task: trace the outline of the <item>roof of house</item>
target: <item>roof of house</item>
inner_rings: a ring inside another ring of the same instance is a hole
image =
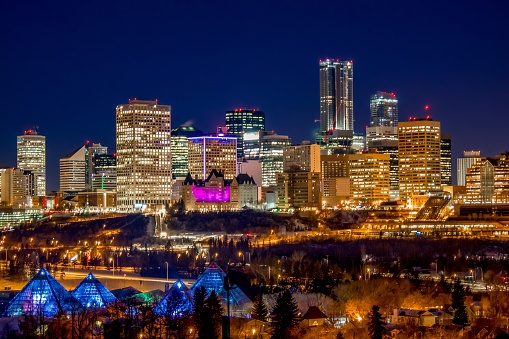
[[[303,317],[303,319],[325,319],[328,317],[316,306],[310,306],[306,312]]]

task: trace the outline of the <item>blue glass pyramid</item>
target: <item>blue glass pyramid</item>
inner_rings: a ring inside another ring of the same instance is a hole
[[[227,299],[227,292],[224,288],[224,279],[226,274],[216,263],[212,262],[209,266],[197,279],[190,289],[193,294],[196,289],[204,286],[208,295],[214,290],[218,296],[220,296],[225,302]],[[251,303],[251,301],[240,288],[232,288],[230,291],[230,305],[238,308],[242,308]]]
[[[193,299],[190,291],[188,287],[187,287],[179,278],[165,294],[162,299],[158,302],[154,308],[154,313],[161,316],[165,315],[169,313],[172,317],[181,317],[185,314],[191,312],[193,307]]]
[[[73,306],[79,305],[78,301],[44,268],[38,272],[8,304],[5,313],[6,316],[32,315],[48,317],[54,317],[59,311],[64,312],[70,311]]]
[[[71,292],[72,296],[76,298],[84,307],[89,308],[104,308],[110,303],[114,302],[116,298],[102,283],[98,281],[92,273],[89,273],[83,281]]]

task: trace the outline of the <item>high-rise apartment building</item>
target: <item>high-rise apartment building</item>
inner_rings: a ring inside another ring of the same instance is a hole
[[[234,179],[237,175],[237,137],[215,136],[200,136],[198,137],[192,137],[188,138],[188,149],[189,173],[193,179],[205,180],[213,170],[220,171],[225,179]]]
[[[34,176],[36,190],[35,193],[36,196],[46,196],[46,141],[45,136],[39,135],[35,129],[25,131],[23,135],[17,137],[17,168],[31,172]]]
[[[397,127],[398,123],[398,100],[394,93],[381,92],[377,92],[371,96],[370,105],[370,113],[371,117],[370,122],[370,126],[384,126]]]
[[[441,182],[442,186],[452,186],[452,154],[451,139],[451,135],[447,133],[442,133],[441,136]]]
[[[85,183],[87,191],[92,189],[92,180],[94,173],[94,169],[93,165],[94,161],[94,157],[98,155],[104,155],[108,153],[108,149],[106,146],[102,146],[100,143],[96,144],[95,142],[90,145],[87,141],[85,149]]]
[[[171,135],[171,107],[167,105],[161,105],[157,101],[147,101],[134,99],[125,104],[116,107],[116,138],[117,172],[117,208],[123,211],[141,210],[147,207],[159,208],[171,200],[171,147],[170,143]]]
[[[342,61],[331,59],[327,59],[319,62],[320,68],[320,132],[335,130],[354,130],[353,98],[353,65],[352,61]]]
[[[399,193],[401,200],[407,201],[415,195],[420,195],[441,190],[441,139],[440,122],[434,121],[430,117],[423,119],[413,118],[406,122],[398,122],[398,141],[399,145],[398,149],[399,165]]]
[[[465,178],[468,167],[469,168],[475,163],[481,159],[481,151],[463,151],[463,157],[457,159],[457,186],[465,186]]]
[[[183,125],[171,130],[171,137],[172,161],[172,176],[174,180],[179,177],[183,178],[186,177],[189,171],[188,148],[189,143],[188,142],[188,137],[195,137],[203,135],[202,131],[197,129],[192,126]]]
[[[378,204],[389,200],[390,196],[390,154],[367,154],[354,154],[348,155],[348,163],[350,183],[350,199],[356,202],[363,202],[369,204]]]
[[[398,151],[398,130],[397,126],[392,127],[388,126],[375,126],[371,127],[366,127],[366,147],[369,153],[388,154],[390,155],[390,196],[391,200],[396,200],[399,194],[399,184]]]
[[[226,126],[228,135],[233,135],[237,137],[237,158],[241,160],[244,156],[244,134],[249,133],[257,132],[265,130],[265,113],[261,111],[253,109],[234,109],[234,110],[226,112]]]
[[[291,145],[291,140],[288,136],[282,135],[278,135],[272,132],[264,132],[260,137],[260,161],[262,164],[262,187],[276,187],[276,174],[283,172],[283,148]]]
[[[86,188],[86,173],[85,175],[86,160],[85,156],[86,152],[86,144],[78,148],[64,157],[60,159],[60,191],[84,191]]]
[[[283,171],[296,170],[307,172],[321,172],[320,153],[320,148],[318,144],[303,144],[297,145],[287,146],[283,148]]]

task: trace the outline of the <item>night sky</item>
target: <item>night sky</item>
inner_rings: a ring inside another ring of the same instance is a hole
[[[409,116],[424,116],[423,105],[430,105],[429,115],[442,122],[442,131],[452,133],[454,158],[467,149],[480,149],[483,155],[491,156],[508,149],[509,102],[509,1],[347,1],[177,1],[4,1],[0,8],[0,110],[2,125],[0,136],[0,164],[16,166],[16,136],[33,126],[39,126],[40,133],[47,137],[48,190],[59,189],[58,160],[87,140],[107,145],[113,153],[115,145],[115,107],[130,98],[159,99],[160,103],[172,105],[172,126],[177,126],[191,120],[203,131],[214,131],[216,126],[224,124],[224,112],[233,108],[257,108],[265,111],[267,128],[290,136],[294,143],[311,139],[318,125],[312,121],[319,116],[319,60],[328,57],[354,61],[354,104],[355,130],[362,133],[369,122],[369,96],[377,90],[395,92],[399,99],[400,120],[407,120]]]

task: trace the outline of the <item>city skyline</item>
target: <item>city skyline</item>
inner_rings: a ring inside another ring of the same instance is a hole
[[[63,4],[8,4],[0,14],[1,42],[6,47],[1,59],[6,66],[0,72],[0,96],[4,103],[0,111],[11,122],[1,135],[0,164],[14,166],[16,161],[16,136],[33,126],[39,126],[40,134],[47,137],[47,190],[58,189],[58,160],[88,140],[101,143],[115,149],[115,107],[131,98],[159,101],[172,106],[172,126],[176,127],[192,119],[195,126],[207,133],[224,124],[224,112],[239,107],[256,108],[265,112],[267,129],[289,136],[295,145],[302,140],[312,140],[320,125],[312,121],[319,118],[319,59],[331,58],[352,60],[355,65],[355,132],[363,132],[370,120],[369,107],[370,95],[378,91],[394,92],[399,98],[399,121],[406,121],[408,116],[425,116],[423,106],[430,105],[429,114],[452,136],[453,159],[458,158],[463,150],[476,149],[486,156],[495,156],[506,149],[502,137],[506,120],[504,95],[507,89],[509,47],[504,44],[508,24],[502,14],[508,11],[505,3],[480,6],[445,4],[438,10],[431,4],[410,4],[398,1],[389,6],[378,4],[368,7],[366,3],[319,5],[298,2],[274,5],[267,2],[214,5],[204,2],[199,5],[156,3],[141,7],[126,5],[102,4],[99,11],[94,5]],[[149,54],[140,48],[128,54],[124,46],[141,43],[154,47]],[[338,10],[347,10],[350,16],[341,21],[336,20]],[[243,25],[230,26],[231,17],[243,18]],[[140,22],[135,25],[125,19],[137,14]],[[378,38],[379,27],[384,27],[385,33]],[[349,35],[336,34],[348,28]],[[195,67],[204,62],[207,67]],[[395,43],[387,45],[387,38]],[[478,116],[484,117],[479,125]]]

